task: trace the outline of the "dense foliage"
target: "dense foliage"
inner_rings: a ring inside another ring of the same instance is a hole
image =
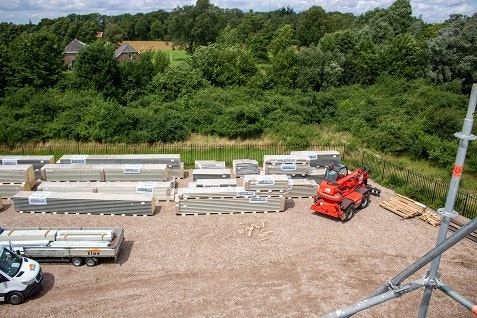
[[[327,127],[352,134],[355,147],[363,145],[381,152],[428,160],[440,167],[449,167],[454,161],[457,145],[454,133],[460,131],[466,112],[471,84],[477,80],[477,14],[470,16],[452,15],[445,23],[429,24],[413,16],[410,0],[396,0],[388,9],[376,9],[359,16],[334,12],[328,13],[316,5],[298,14],[289,8],[268,12],[242,12],[236,9],[221,9],[206,0],[198,0],[195,6],[178,7],[171,12],[159,11],[134,15],[106,16],[97,14],[68,16],[56,19],[44,19],[37,25],[17,25],[0,22],[0,100],[1,118],[0,143],[11,145],[56,139],[105,142],[148,143],[181,141],[196,133],[238,139],[267,137],[290,144],[308,145],[317,138],[317,127]],[[126,40],[147,40],[151,39],[168,40],[189,53],[187,60],[173,63],[165,52],[142,52],[140,59],[118,62],[113,53],[119,42]],[[72,71],[61,64],[62,50],[74,37],[88,44],[79,53]],[[472,172],[477,173],[477,146],[470,145],[467,164]],[[95,38],[98,31],[103,32],[104,38]]]

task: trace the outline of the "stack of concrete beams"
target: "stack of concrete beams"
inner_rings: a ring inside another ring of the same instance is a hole
[[[195,160],[195,169],[225,169],[226,167],[225,161],[207,160]]]
[[[243,181],[243,186],[246,191],[254,191],[260,193],[278,192],[283,194],[288,191],[289,187],[290,179],[285,175],[281,175],[248,175],[244,176]]]
[[[306,176],[310,171],[310,160],[308,156],[300,155],[265,155],[263,162],[263,169],[265,174],[283,174],[291,176]]]
[[[32,212],[53,213],[76,214],[115,215],[129,215],[142,216],[153,215],[155,210],[155,202],[152,194],[113,194],[74,192],[64,193],[56,192],[34,191],[20,191],[12,197],[14,207],[17,212]]]
[[[32,189],[36,184],[36,179],[34,170],[32,164],[24,164],[12,165],[6,164],[8,165],[0,165],[0,197],[6,198],[10,198],[19,191],[28,191]]]
[[[296,156],[307,156],[310,160],[310,167],[325,167],[332,163],[341,163],[341,156],[340,152],[335,150],[327,151],[311,151],[307,150],[305,151],[293,151],[289,154]]]
[[[225,168],[227,169],[193,169],[192,174],[192,178],[194,182],[199,179],[230,179],[231,177],[231,169]]]
[[[306,179],[312,180],[316,182],[317,184],[322,183],[320,182],[324,180],[324,177],[326,172],[326,168],[316,167],[311,167],[310,170],[309,174],[306,177]],[[292,177],[292,179],[301,179],[300,177],[294,178],[296,177]]]
[[[103,171],[104,175],[104,181],[168,181],[168,168],[166,164],[99,164]]]
[[[79,182],[58,182],[42,181],[37,187],[37,191],[62,192],[78,192],[99,193],[132,194],[138,193],[151,194],[153,195],[156,201],[173,201],[175,193],[175,181],[157,182]]]
[[[194,182],[189,182],[189,187],[235,187],[238,185],[236,179],[198,179]]]
[[[29,155],[10,155],[8,156],[0,156],[2,166],[3,165],[25,165],[31,164],[35,173],[35,179],[41,179],[41,168],[46,164],[55,163],[55,157],[52,155],[39,156]]]
[[[237,159],[232,161],[233,167],[233,172],[236,178],[237,177],[242,177],[246,175],[260,174],[259,173],[259,166],[257,161],[256,160],[246,159]]]
[[[287,198],[311,198],[317,194],[318,189],[319,185],[316,181],[305,178],[300,179],[290,179],[289,187],[287,193]]]
[[[102,182],[97,184],[96,191],[98,193],[111,193],[120,194],[118,193],[131,194],[135,193],[142,194],[152,194],[155,201],[165,201],[169,202],[174,200],[175,190],[175,181],[160,181],[156,182]]]
[[[45,164],[41,169],[42,179],[48,181],[104,181],[104,173],[103,169],[100,165],[96,164]]]
[[[176,214],[181,215],[198,215],[221,214],[248,213],[257,213],[280,212],[285,210],[285,197],[282,195],[257,195],[252,191],[246,191],[241,187],[221,187],[219,188],[179,188],[176,197]]]
[[[180,154],[125,154],[123,155],[65,155],[60,158],[57,163],[72,164],[74,163],[79,164],[165,164],[168,168],[168,178],[184,178],[184,164],[180,160]]]

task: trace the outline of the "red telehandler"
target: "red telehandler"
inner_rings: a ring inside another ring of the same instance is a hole
[[[364,167],[352,172],[348,172],[346,165],[337,163],[329,165],[326,169],[324,180],[320,184],[317,194],[314,198],[314,204],[309,208],[315,212],[331,216],[346,221],[350,220],[353,216],[356,209],[362,209],[368,206],[370,202],[370,194],[380,196],[380,190],[376,188],[372,187],[367,184],[368,174],[370,169]]]

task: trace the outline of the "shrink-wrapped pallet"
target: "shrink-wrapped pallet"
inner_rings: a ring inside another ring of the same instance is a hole
[[[36,183],[36,179],[34,170],[32,164],[20,164],[18,165],[0,165],[0,183],[16,183],[18,184],[25,183],[29,184],[30,188],[34,187]]]

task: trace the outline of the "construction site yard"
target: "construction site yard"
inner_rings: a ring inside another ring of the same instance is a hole
[[[3,208],[0,212],[0,226],[8,228],[19,227],[124,227],[126,240],[117,262],[103,262],[94,267],[78,267],[65,263],[42,263],[45,284],[38,295],[17,306],[0,303],[1,317],[274,317],[311,317],[324,315],[358,302],[410,265],[435,246],[439,227],[426,223],[417,217],[406,219],[383,208],[378,204],[396,195],[392,190],[376,185],[382,191],[380,197],[371,197],[371,205],[360,211],[347,223],[310,212],[312,198],[287,199],[285,212],[179,216],[175,214],[175,202],[159,202],[154,216],[72,215],[45,213],[17,213],[11,200],[3,200]],[[443,282],[474,302],[477,301],[477,243],[465,238],[442,255],[439,271]],[[417,317],[424,289],[415,291],[358,313],[353,317]],[[434,290],[426,317],[475,317],[472,313],[440,291]],[[421,278],[429,268],[429,263],[403,283]],[[184,186],[191,180],[184,178],[179,181],[179,186]]]

